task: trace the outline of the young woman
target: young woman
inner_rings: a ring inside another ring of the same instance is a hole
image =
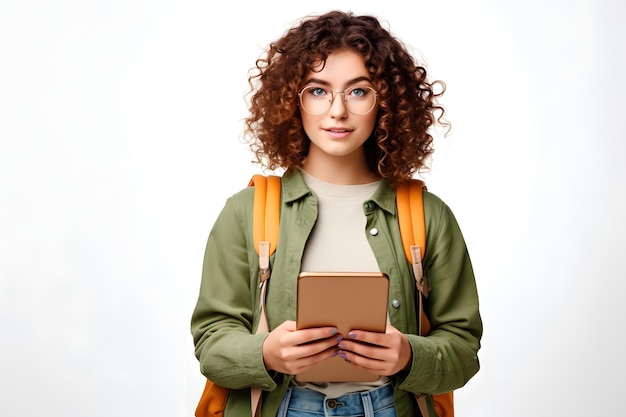
[[[427,239],[424,265],[430,288],[425,307],[433,328],[427,337],[418,336],[415,282],[402,250],[395,204],[395,187],[423,169],[433,150],[429,128],[441,123],[444,110],[437,102],[436,82],[428,82],[426,71],[407,51],[403,44],[382,27],[376,17],[336,11],[306,18],[271,45],[250,76],[252,95],[246,133],[258,161],[271,170],[283,169],[280,242],[272,261],[272,275],[266,300],[269,333],[252,334],[258,320],[258,259],[251,239],[252,188],[246,188],[228,199],[208,238],[199,298],[190,324],[202,373],[217,384],[231,389],[224,416],[250,416],[249,387],[263,388],[262,416],[364,415],[369,416],[420,416],[414,393],[424,393],[432,408],[431,394],[451,391],[464,385],[479,370],[478,355],[482,330],[475,279],[463,237],[450,209],[433,193],[424,192]],[[337,335],[337,330],[330,327],[296,330],[296,280],[300,271],[382,271],[390,277],[388,324],[384,334],[354,329],[346,339]],[[293,376],[335,355],[380,377],[374,382],[299,383]]]

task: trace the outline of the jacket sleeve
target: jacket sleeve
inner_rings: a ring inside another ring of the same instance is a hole
[[[429,295],[425,302],[425,310],[431,324],[431,333],[427,336],[407,335],[413,350],[411,370],[401,382],[400,388],[412,392],[431,394],[443,393],[462,387],[479,369],[478,352],[483,329],[479,309],[478,297],[474,273],[464,239],[455,217],[447,205],[430,193],[425,193],[424,199],[427,225],[427,242],[424,263],[424,268],[430,289]]]
[[[258,269],[256,254],[252,245],[247,243],[251,234],[250,214],[252,197],[248,194],[253,190],[245,190],[240,194],[229,198],[217,219],[209,235],[205,251],[199,295],[191,320],[191,330],[195,347],[195,354],[199,361],[201,373],[216,384],[233,389],[237,389],[255,386],[267,389],[274,389],[276,385],[265,369],[262,354],[262,345],[267,334],[253,334],[253,325],[257,317],[258,294],[256,280]]]

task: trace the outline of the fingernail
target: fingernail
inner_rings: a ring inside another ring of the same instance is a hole
[[[340,351],[336,354],[340,357],[345,360],[346,358],[346,354],[343,352]]]
[[[346,347],[347,346],[343,343],[339,343],[337,347],[341,349],[345,349]]]
[[[352,332],[350,332],[349,331],[348,336],[351,338],[355,339],[357,337],[356,333]]]
[[[341,342],[343,339],[344,338],[340,335],[335,339],[336,343],[337,343]]]
[[[331,336],[337,334],[338,332],[338,330],[336,329],[332,329],[331,332]]]

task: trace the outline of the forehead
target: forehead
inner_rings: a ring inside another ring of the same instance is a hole
[[[335,84],[346,83],[356,79],[363,79],[363,77],[369,78],[369,74],[366,67],[364,57],[355,51],[345,50],[347,51],[339,51],[329,54],[325,62],[320,62],[314,65],[305,77],[305,81],[313,79],[318,80],[322,80],[328,83]]]

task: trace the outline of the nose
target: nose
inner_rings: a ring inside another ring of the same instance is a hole
[[[347,110],[345,98],[345,92],[334,92],[331,101],[331,106],[329,112],[329,116],[335,118],[343,118],[347,115]]]

